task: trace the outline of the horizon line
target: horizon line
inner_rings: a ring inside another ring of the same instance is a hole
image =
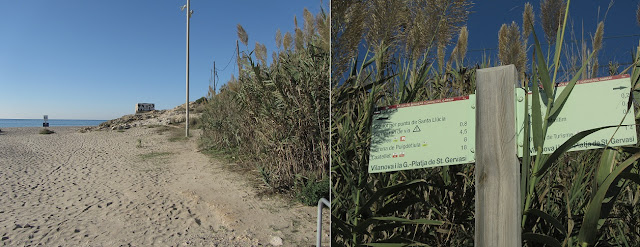
[[[112,119],[70,119],[64,118],[60,119],[54,118],[50,118],[47,120],[81,120],[98,121],[107,121]],[[0,120],[45,120],[42,118],[35,118],[37,119],[29,118],[0,118]]]

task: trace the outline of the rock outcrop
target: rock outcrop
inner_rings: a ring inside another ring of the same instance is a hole
[[[184,123],[186,118],[185,113],[185,104],[181,105],[169,110],[156,110],[148,112],[126,115],[119,118],[110,120],[102,123],[96,127],[91,127],[94,129],[98,129],[102,130],[106,129],[115,130],[119,130],[128,129],[134,127],[153,125],[166,125]],[[190,102],[189,106],[190,108],[190,118],[200,118],[201,113],[196,113],[196,108],[198,104],[194,102]]]

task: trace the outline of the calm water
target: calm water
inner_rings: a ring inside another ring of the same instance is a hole
[[[108,120],[80,120],[58,119],[48,119],[49,127],[72,126],[96,126],[103,122]],[[43,119],[0,119],[0,128],[5,127],[42,127]]]

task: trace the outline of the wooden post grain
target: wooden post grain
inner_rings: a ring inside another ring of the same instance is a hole
[[[476,156],[475,179],[476,188],[475,203],[475,246],[501,246],[510,247],[522,245],[521,234],[520,169],[517,157],[515,125],[515,93],[514,89],[517,82],[518,74],[514,65],[503,66],[477,70],[476,90]]]

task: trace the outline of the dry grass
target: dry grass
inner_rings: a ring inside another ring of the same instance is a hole
[[[288,191],[297,190],[297,186],[316,182],[328,177],[329,161],[328,141],[329,115],[329,51],[325,49],[328,37],[322,37],[320,33],[329,33],[317,29],[325,25],[316,25],[318,18],[328,24],[328,16],[322,12],[315,17],[306,10],[304,28],[296,28],[294,41],[287,31],[282,40],[284,50],[277,51],[273,62],[267,65],[263,46],[257,42],[255,51],[242,51],[240,63],[242,71],[238,79],[232,79],[220,88],[220,92],[211,96],[200,120],[203,131],[202,148],[220,150],[235,158],[236,164],[258,171],[265,185],[276,191]],[[242,38],[247,35],[239,30],[238,35]],[[290,49],[291,42],[295,42],[295,49]],[[256,55],[255,59],[250,54]]]

